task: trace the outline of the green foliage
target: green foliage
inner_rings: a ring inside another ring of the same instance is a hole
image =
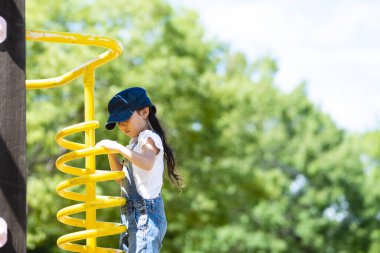
[[[162,252],[274,252],[315,252],[338,253],[378,252],[380,248],[379,211],[380,132],[372,132],[362,136],[349,134],[338,128],[330,118],[308,100],[303,83],[289,93],[280,92],[274,84],[277,67],[273,59],[266,57],[250,63],[242,53],[230,51],[227,45],[205,38],[204,30],[195,12],[184,9],[174,9],[163,0],[125,2],[121,0],[53,1],[27,1],[27,29],[76,32],[104,35],[118,39],[125,46],[122,57],[96,70],[96,117],[103,126],[107,116],[107,102],[112,95],[127,87],[137,85],[145,87],[158,108],[158,116],[163,122],[176,155],[178,167],[186,182],[186,187],[180,194],[166,178],[163,194],[169,224]],[[73,203],[56,196],[55,186],[68,176],[56,171],[54,164],[57,157],[67,151],[60,149],[54,141],[56,130],[83,121],[83,89],[80,79],[67,86],[55,89],[27,91],[28,220],[28,252],[61,252],[54,243],[59,236],[75,229],[60,224],[55,218],[57,210]],[[101,49],[69,45],[59,45],[27,42],[27,79],[57,76],[98,55]],[[113,139],[126,144],[127,139],[116,131],[108,132],[102,127],[97,132],[97,140]],[[119,195],[117,183],[107,182],[98,185],[97,194]],[[118,221],[118,208],[99,211],[98,220]],[[117,247],[117,237],[100,239],[102,246]],[[97,169],[109,169],[106,157],[98,157]],[[83,135],[72,137],[78,141],[83,141]]]

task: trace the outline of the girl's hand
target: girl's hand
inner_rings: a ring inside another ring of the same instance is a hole
[[[117,142],[116,141],[108,140],[103,140],[99,142],[94,146],[97,147],[103,147],[111,151],[116,151],[120,152],[121,148],[123,148],[123,146]]]

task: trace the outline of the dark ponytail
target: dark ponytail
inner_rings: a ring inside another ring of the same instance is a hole
[[[161,138],[163,143],[164,151],[164,158],[165,158],[168,171],[168,175],[170,180],[179,188],[180,188],[184,187],[182,185],[183,181],[182,179],[175,169],[175,161],[172,149],[171,148],[167,142],[165,132],[161,126],[159,121],[156,116],[156,108],[153,104],[148,108],[150,109],[148,118],[151,125],[154,131],[156,131]]]

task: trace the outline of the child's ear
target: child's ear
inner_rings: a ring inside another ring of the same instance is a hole
[[[139,115],[143,116],[144,119],[147,119],[149,114],[149,107],[144,107],[146,108],[141,109],[140,113],[142,113]]]

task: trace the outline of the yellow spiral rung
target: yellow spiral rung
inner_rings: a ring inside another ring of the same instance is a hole
[[[119,56],[122,51],[122,45],[117,41],[107,37],[59,32],[31,31],[26,31],[26,39],[31,41],[76,44],[104,47],[110,49],[97,57],[89,61],[61,76],[46,79],[34,80],[26,80],[26,89],[35,89],[50,88],[62,86],[83,75],[85,111],[85,122],[73,125],[65,128],[59,131],[56,136],[57,143],[62,147],[71,151],[57,158],[56,165],[59,170],[67,174],[75,176],[58,184],[56,191],[61,197],[75,201],[82,202],[62,209],[58,211],[57,216],[58,220],[66,225],[84,228],[84,230],[64,235],[57,239],[57,243],[60,248],[74,252],[124,252],[120,250],[100,247],[97,246],[96,238],[111,235],[119,234],[125,231],[126,227],[119,223],[103,222],[96,220],[96,210],[106,208],[124,205],[126,200],[120,197],[100,196],[96,195],[96,183],[98,182],[125,178],[123,172],[115,172],[96,170],[95,156],[112,153],[103,148],[95,148],[95,129],[99,127],[99,122],[94,120],[94,90],[95,80],[94,73],[96,68]],[[78,143],[64,139],[68,136],[77,133],[85,133],[85,143]],[[69,161],[85,158],[85,168],[79,168],[67,164]],[[85,185],[85,193],[78,193],[68,189],[79,185]],[[83,219],[71,217],[73,214],[85,212],[87,218]],[[86,240],[86,245],[73,243],[81,240]]]

